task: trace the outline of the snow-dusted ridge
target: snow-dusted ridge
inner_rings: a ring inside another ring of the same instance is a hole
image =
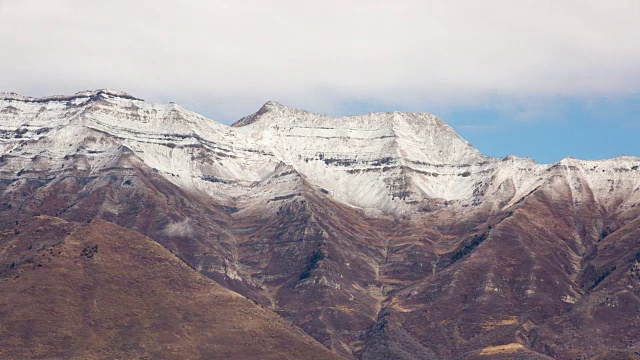
[[[138,100],[143,101],[143,100],[121,91],[110,89],[97,89],[99,90],[77,92],[75,95],[57,95],[42,97],[40,98],[25,96],[11,92],[0,92],[0,100],[16,100],[26,102],[32,102],[41,103],[55,101],[69,101],[81,98],[93,98],[102,95],[106,95],[124,98],[127,99]]]
[[[285,106],[275,102],[268,102],[255,113],[239,120],[231,126],[218,123],[174,104],[152,104],[120,91],[102,89],[79,92],[74,95],[36,98],[4,93],[0,94],[0,155],[6,160],[2,166],[2,174],[61,168],[67,158],[80,154],[90,159],[83,163],[87,171],[96,171],[107,166],[104,157],[108,154],[115,162],[124,147],[168,179],[187,190],[203,192],[221,201],[264,201],[291,193],[300,193],[300,178],[326,191],[336,200],[356,207],[377,209],[395,213],[420,211],[444,202],[450,206],[470,207],[481,206],[504,207],[512,205],[534,189],[556,183],[570,184],[578,199],[588,188],[604,207],[623,193],[626,205],[640,203],[640,159],[636,157],[620,157],[608,160],[584,161],[568,158],[554,164],[537,164],[532,159],[509,156],[501,159],[484,156],[435,115],[424,113],[388,112],[335,118]],[[290,181],[268,182],[284,166],[299,175]]]

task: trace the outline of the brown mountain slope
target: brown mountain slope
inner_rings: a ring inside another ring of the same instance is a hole
[[[635,331],[638,323],[638,236],[640,207],[601,207],[587,191],[579,198],[564,181],[541,187],[513,206],[495,212],[490,202],[464,211],[443,207],[405,217],[373,216],[337,202],[293,173],[276,178],[294,186],[292,197],[270,199],[268,207],[239,205],[229,210],[206,197],[181,190],[125,152],[116,165],[87,178],[71,171],[57,178],[40,181],[30,172],[0,183],[0,204],[4,206],[0,219],[8,236],[21,231],[30,217],[39,214],[56,215],[79,223],[98,218],[140,231],[184,259],[192,267],[226,287],[254,300],[300,327],[325,346],[345,356],[368,359],[393,359],[510,356],[508,351],[525,358],[588,356],[615,349],[638,348]],[[20,255],[3,258],[6,270]],[[17,250],[22,251],[31,244],[25,244]]]
[[[360,357],[364,359],[382,359],[384,354],[396,354],[395,358],[425,358],[426,349],[434,353],[436,358],[471,358],[489,356],[496,358],[547,358],[568,359],[585,358],[614,350],[636,351],[640,350],[640,280],[638,268],[640,264],[640,225],[637,208],[601,209],[591,200],[574,202],[561,186],[544,186],[505,213],[501,220],[478,225],[456,251],[441,255],[450,261],[439,270],[391,294],[388,303],[380,312],[377,325],[367,334],[365,347]]]
[[[196,272],[156,242],[138,233],[101,220],[82,225],[67,222],[58,218],[42,216],[33,218],[18,231],[5,231],[0,239],[0,262],[4,265],[0,277],[0,358],[188,358],[333,359],[337,357],[292,324],[238,294],[224,288]]]

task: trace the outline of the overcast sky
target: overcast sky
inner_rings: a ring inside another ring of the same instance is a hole
[[[568,155],[584,158],[599,158],[627,154],[640,156],[640,145],[633,135],[640,130],[640,0],[432,1],[288,1],[118,1],[0,0],[0,90],[35,96],[74,93],[84,89],[116,88],[153,102],[175,102],[226,124],[255,111],[268,99],[315,112],[338,115],[391,110],[432,112],[441,117],[483,152],[493,157],[512,153],[536,158],[540,162],[556,161]]]

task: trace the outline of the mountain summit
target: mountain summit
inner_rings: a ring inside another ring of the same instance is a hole
[[[96,336],[105,336],[125,353],[129,348],[142,355],[167,357],[173,346],[189,348],[189,327],[197,322],[190,304],[173,308],[170,299],[131,290],[153,288],[147,278],[156,276],[163,291],[190,292],[194,304],[206,304],[220,310],[201,312],[214,324],[232,308],[207,295],[213,289],[228,296],[237,292],[253,302],[237,301],[246,317],[229,335],[239,354],[267,352],[266,357],[281,358],[269,337],[269,332],[292,339],[296,353],[363,359],[435,359],[495,356],[537,359],[604,356],[612,349],[626,355],[640,350],[637,310],[640,305],[640,158],[630,157],[591,161],[568,158],[553,164],[537,164],[530,159],[516,157],[492,158],[483,155],[433,114],[392,112],[332,118],[271,102],[229,127],[174,104],[153,104],[115,90],[95,90],[64,96],[34,98],[11,94],[0,94],[0,280],[6,283],[0,296],[0,312],[13,320],[1,330],[13,335],[0,338],[0,349],[17,349],[24,358],[60,357],[101,353]],[[60,343],[40,334],[34,338],[26,329],[47,329],[51,326],[24,314],[50,314],[47,303],[32,298],[33,294],[55,297],[55,303],[71,292],[78,300],[68,314],[48,320],[70,319]],[[126,319],[110,311],[113,304],[99,302],[111,298],[137,311]],[[113,325],[113,330],[89,324],[82,313]],[[131,338],[125,329],[144,329],[146,338]],[[177,268],[176,273],[155,271],[157,262]],[[101,297],[97,281],[103,281],[113,293]],[[118,238],[90,241],[103,230]],[[313,338],[285,328],[288,320]],[[218,282],[225,291],[208,284],[202,276]],[[167,250],[149,248],[152,240]],[[214,354],[205,347],[193,353]],[[174,279],[187,279],[188,285],[177,284]],[[318,342],[333,352],[320,352]],[[173,325],[183,322],[184,331]]]
[[[234,127],[239,127],[249,125],[257,121],[270,113],[273,117],[273,113],[287,113],[291,114],[295,112],[300,113],[304,111],[296,109],[287,107],[277,102],[273,101],[268,101],[255,113],[248,116],[244,117],[230,125]]]

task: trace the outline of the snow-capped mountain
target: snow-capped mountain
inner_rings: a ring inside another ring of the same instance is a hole
[[[0,130],[2,134],[1,153],[12,166],[4,166],[3,171],[25,172],[57,170],[77,153],[91,154],[86,170],[107,166],[109,158],[118,155],[118,145],[128,148],[145,163],[173,182],[186,189],[202,191],[218,198],[221,194],[239,197],[250,193],[251,186],[267,179],[282,165],[289,166],[312,184],[326,190],[334,199],[352,206],[394,213],[404,213],[443,202],[465,206],[479,206],[488,201],[502,207],[511,205],[536,188],[558,176],[570,177],[577,187],[591,189],[598,202],[604,204],[611,201],[611,192],[620,193],[631,205],[638,202],[639,171],[640,160],[631,156],[601,161],[581,161],[569,158],[550,165],[535,164],[532,160],[512,156],[502,159],[486,157],[457,135],[453,129],[434,115],[423,113],[376,113],[338,118],[314,114],[269,101],[257,112],[240,120],[230,127],[206,118],[174,104],[165,105],[148,103],[122,92],[112,90],[82,91],[74,95],[33,98],[3,93],[0,97]]]
[[[113,242],[127,245],[136,254],[145,254],[143,234],[167,249],[157,261],[171,263],[177,255],[188,267],[259,304],[263,313],[274,313],[294,323],[339,357],[366,359],[422,359],[475,358],[489,355],[538,359],[590,357],[613,350],[640,351],[640,242],[640,158],[627,156],[606,160],[588,161],[566,158],[554,164],[537,164],[529,158],[484,156],[435,115],[423,113],[376,113],[338,118],[319,115],[271,102],[229,127],[174,104],[153,104],[116,90],[95,90],[64,96],[36,98],[0,93],[0,266],[0,281],[16,281],[24,289],[41,286],[42,293],[49,291],[45,276],[49,262],[61,265],[57,271],[85,276],[67,265],[81,262],[92,272],[107,258],[116,261],[119,248],[96,255],[96,263],[86,259],[94,247],[72,253],[52,249],[61,242],[74,249],[93,240],[66,233],[72,227],[93,234],[107,228],[115,236],[132,237]],[[15,310],[15,294],[0,293],[0,313],[23,319]],[[19,335],[11,340],[0,335],[0,348],[19,343],[28,354],[30,337]],[[94,303],[79,303],[76,313],[88,314],[101,309]],[[23,323],[0,327],[6,334],[22,334]],[[57,357],[85,344],[66,347],[39,357]],[[126,331],[113,342],[130,350]],[[112,266],[113,275],[135,285],[135,276],[119,274]],[[83,298],[87,288],[68,283]],[[165,334],[150,342],[164,347]],[[176,309],[175,318],[194,317]],[[134,314],[146,324],[156,319]],[[43,235],[57,230],[56,238]],[[105,237],[99,247],[111,244]],[[68,339],[85,339],[72,333]]]

